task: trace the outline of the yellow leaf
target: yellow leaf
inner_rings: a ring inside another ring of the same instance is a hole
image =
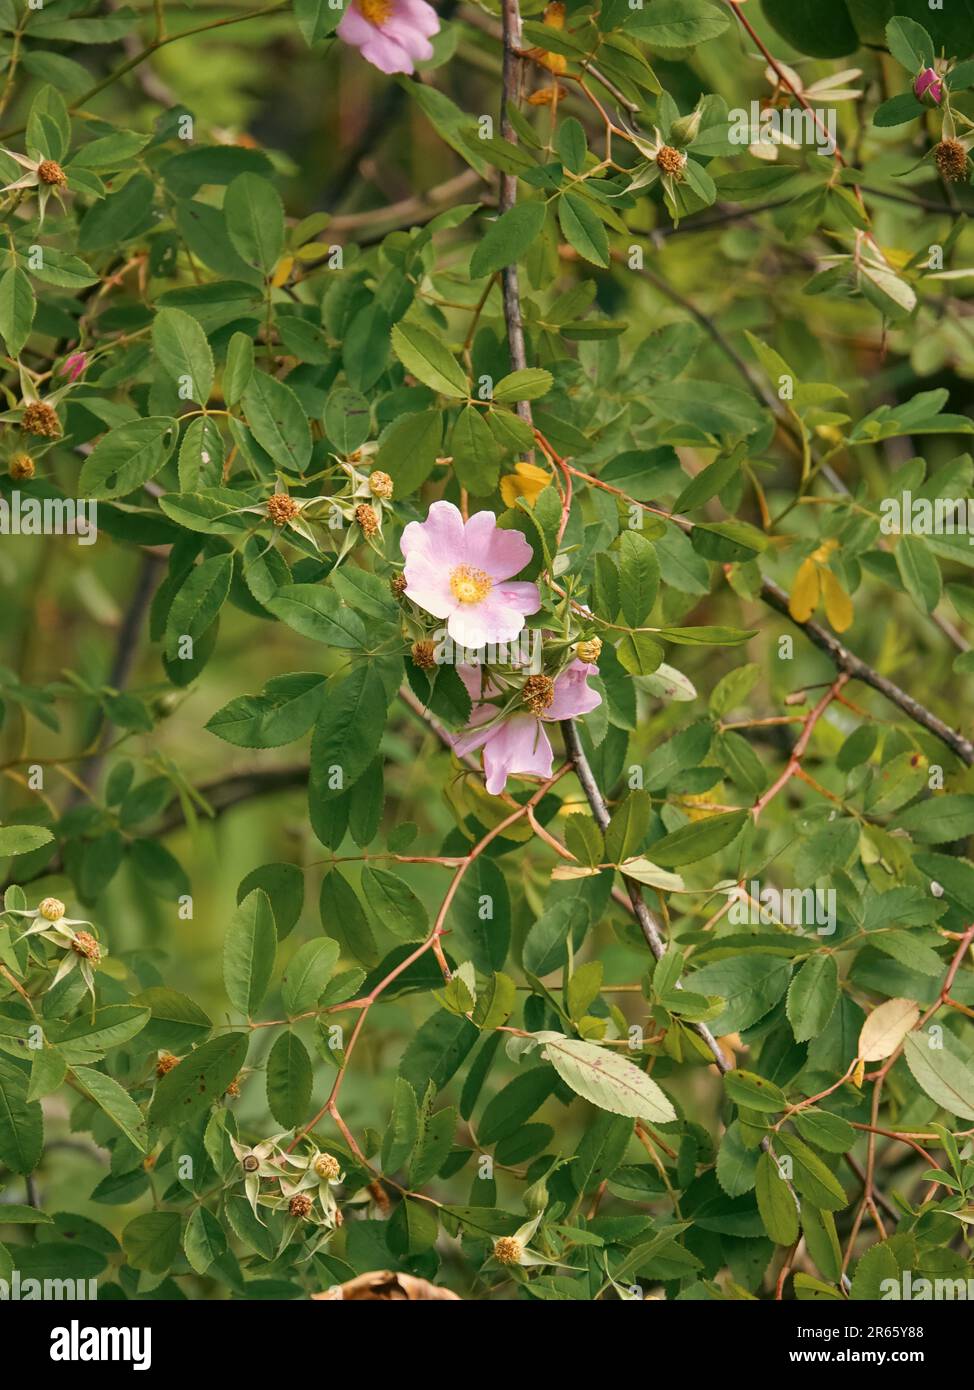
[[[518,497],[525,497],[532,506],[540,493],[551,483],[552,475],[544,468],[525,462],[518,462],[512,474],[505,475],[500,482],[500,489],[503,500],[508,507],[515,507]]]
[[[278,263],[274,271],[272,279],[272,285],[278,288],[284,285],[287,281],[293,268],[294,262],[294,257],[290,255],[285,255]]]
[[[820,576],[826,613],[829,621],[836,632],[844,632],[851,626],[854,618],[854,610],[852,601],[830,569],[821,569]]]
[[[789,613],[797,622],[806,622],[811,616],[818,605],[820,590],[820,572],[813,560],[807,558],[800,564],[789,599]]]
[[[871,1012],[864,1023],[859,1036],[858,1055],[861,1061],[880,1061],[892,1055],[919,1021],[920,1011],[916,1001],[904,998],[897,998],[884,1002]]]

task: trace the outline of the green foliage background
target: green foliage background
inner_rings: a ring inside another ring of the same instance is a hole
[[[96,1278],[113,1298],[296,1298],[377,1268],[410,1272],[473,1298],[878,1298],[886,1279],[970,1274],[974,871],[968,536],[893,535],[879,528],[884,498],[966,499],[972,488],[969,179],[944,183],[931,153],[971,130],[971,4],[836,0],[743,7],[750,35],[726,3],[570,5],[563,30],[525,6],[526,97],[562,83],[557,100],[514,107],[515,150],[500,139],[502,34],[495,6],[446,6],[433,60],[413,79],[383,76],[331,35],[339,16],[318,0],[257,9],[0,1],[3,149],[61,163],[68,183],[40,214],[36,187],[1,195],[2,497],[96,497],[100,539],[0,537],[6,911],[0,930],[0,1274]],[[470,708],[451,667],[430,684],[409,654],[435,623],[389,593],[402,527],[440,497],[494,511],[527,537],[546,606],[531,623],[574,642],[600,637],[600,709],[580,722],[577,772],[589,767],[614,819],[603,840],[596,804],[573,771],[497,838],[484,839],[537,789],[515,780],[500,801],[443,746]],[[803,147],[760,160],[728,139],[728,111],[787,93],[758,44],[810,85],[854,65],[859,99],[835,104],[841,162]],[[247,1204],[238,1150],[283,1133],[281,1147],[340,1159],[339,1229]],[[752,881],[835,893],[835,936],[719,916],[730,885]],[[79,969],[52,985],[65,945],[22,934],[46,896],[92,924],[102,950],[91,999]],[[441,942],[460,975],[445,986],[428,936],[455,868],[398,857],[461,859],[475,848]],[[931,60],[957,59],[947,112],[909,97],[911,78]],[[340,497],[344,528],[313,503],[310,530],[274,527],[265,502]],[[396,488],[372,543],[352,515],[376,466]],[[517,264],[528,359],[511,358],[501,290]],[[625,904],[642,893],[668,948],[660,964]],[[57,411],[59,438],[25,432],[24,409],[40,398]],[[888,1051],[860,1040],[866,1016],[894,1003]],[[660,178],[659,144],[689,155],[681,178]],[[510,1264],[494,1242],[514,1234],[536,1263]],[[600,1090],[586,1046],[622,1068]],[[527,455],[552,478],[543,492],[524,486]],[[503,179],[516,179],[517,205],[497,218]],[[79,344],[88,357],[77,382],[62,369]],[[340,796],[326,779],[334,756],[349,773]],[[551,879],[572,854],[591,875]],[[425,941],[431,945],[400,979],[389,974]],[[379,986],[375,1007],[341,1010]],[[25,167],[0,154],[7,184]],[[324,1109],[340,1076],[340,1117]]]

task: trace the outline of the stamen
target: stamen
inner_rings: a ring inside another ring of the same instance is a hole
[[[493,581],[485,571],[461,565],[453,569],[450,578],[450,588],[455,598],[462,604],[472,604],[482,602],[492,590]]]

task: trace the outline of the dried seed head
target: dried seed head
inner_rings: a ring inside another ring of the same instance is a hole
[[[65,914],[65,905],[62,901],[52,897],[47,897],[41,901],[38,907],[38,911],[41,916],[47,920],[53,922],[60,920]]]
[[[249,1153],[241,1160],[241,1165],[246,1173],[251,1173],[256,1172],[260,1166],[260,1161],[256,1155]]]
[[[300,510],[298,502],[286,493],[278,493],[271,496],[267,501],[267,514],[276,526],[282,527],[288,523]]]
[[[366,538],[371,538],[379,529],[379,522],[378,517],[373,507],[365,502],[355,507],[354,517]]]
[[[513,1237],[503,1236],[496,1241],[493,1248],[493,1258],[502,1265],[514,1265],[519,1263],[522,1255],[522,1248],[520,1242]]]
[[[168,1052],[161,1052],[158,1058],[156,1068],[156,1075],[161,1078],[179,1064],[180,1059],[174,1055]]]
[[[59,438],[63,432],[58,416],[53,407],[44,402],[31,402],[26,406],[21,421],[21,429],[28,433],[50,438]]]
[[[314,1163],[314,1171],[321,1178],[327,1180],[334,1180],[338,1178],[341,1170],[339,1162],[333,1155],[326,1153],[320,1153]]]
[[[29,480],[35,476],[35,462],[28,453],[19,453],[12,456],[9,462],[9,474],[15,480]]]
[[[389,588],[394,598],[398,599],[402,597],[407,586],[407,581],[404,573],[396,573],[389,581]]]
[[[40,181],[48,185],[62,186],[68,183],[67,176],[58,161],[48,159],[41,162],[38,167],[37,171]]]
[[[664,145],[657,151],[656,160],[658,168],[665,174],[677,175],[681,174],[686,163],[686,155],[671,146]]]
[[[431,639],[424,639],[412,643],[411,654],[414,665],[421,669],[426,670],[432,669],[437,664],[435,656],[436,650],[436,645]]]
[[[960,140],[952,138],[943,140],[935,147],[935,160],[938,168],[943,178],[949,181],[960,181],[966,179],[968,167],[968,154]]]
[[[239,1081],[235,1078],[229,1085],[224,1093],[227,1098],[234,1099],[239,1098],[241,1093],[240,1088]]]
[[[380,470],[375,470],[369,475],[368,486],[373,496],[387,501],[393,496],[394,486],[392,478],[386,473]]]
[[[77,933],[72,942],[72,950],[78,955],[89,960],[96,961],[101,958],[101,948],[94,936],[84,930]]]
[[[576,654],[579,660],[588,664],[597,664],[602,648],[602,641],[596,636],[580,642],[576,646]]]
[[[300,1219],[305,1219],[309,1216],[312,1209],[312,1201],[311,1197],[304,1193],[297,1193],[291,1199],[289,1205],[289,1214]]]
[[[524,703],[539,719],[554,701],[554,682],[550,677],[540,674],[536,674],[528,677],[522,690],[522,698]]]

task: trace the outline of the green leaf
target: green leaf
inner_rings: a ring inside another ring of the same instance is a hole
[[[430,333],[414,324],[404,321],[393,328],[391,338],[393,350],[406,370],[422,383],[438,393],[454,398],[466,398],[469,394],[469,385],[466,375],[448,348]]]
[[[254,348],[253,339],[248,335],[239,331],[234,333],[229,341],[223,377],[223,394],[227,408],[231,408],[238,403],[251,380],[254,368]]]
[[[362,890],[368,906],[383,927],[400,940],[415,941],[425,937],[429,927],[428,915],[424,906],[409,886],[397,876],[387,871],[366,866],[362,872]]]
[[[79,477],[80,489],[98,500],[112,499],[134,491],[161,471],[175,447],[178,429],[176,421],[169,417],[150,417],[131,421],[109,431],[97,444],[83,464]]]
[[[36,309],[36,302],[29,278],[19,267],[13,266],[0,275],[0,333],[3,337],[9,356],[17,359],[30,334]]]
[[[738,835],[748,819],[748,811],[733,811],[710,816],[682,827],[652,844],[647,852],[655,862],[667,869],[701,861],[729,845]]]
[[[0,857],[13,856],[31,852],[53,842],[54,837],[50,831],[43,827],[28,825],[13,825],[0,828]]]
[[[26,1101],[26,1081],[20,1073],[8,1072],[5,1067],[0,1073],[0,1162],[14,1173],[27,1174],[33,1171],[41,1161],[44,1139],[44,1122],[40,1103]]]
[[[581,898],[562,899],[548,907],[528,931],[523,947],[522,960],[525,969],[534,975],[544,976],[565,963],[567,956],[567,942],[570,934],[576,943],[589,924],[589,908]]]
[[[727,14],[706,0],[655,0],[627,17],[625,31],[655,46],[663,48],[682,48],[696,46],[723,33],[729,22]]]
[[[313,1009],[331,977],[339,956],[339,947],[337,941],[326,938],[308,942],[302,945],[291,960],[283,973],[281,986],[284,1005],[287,1014],[292,1017]]]
[[[522,202],[516,204],[490,224],[484,237],[476,246],[471,259],[469,271],[471,278],[476,279],[486,275],[491,275],[521,258],[539,235],[544,224],[546,208],[543,202]]]
[[[908,1033],[904,1041],[904,1055],[911,1074],[922,1091],[950,1114],[974,1121],[974,1072],[945,1045],[933,1046],[935,1038],[921,1030]],[[940,1043],[945,1044],[947,1040],[940,1038]]]
[[[839,994],[838,971],[834,956],[830,954],[817,954],[810,957],[797,972],[788,990],[787,1015],[797,1041],[807,1041],[823,1032],[836,1005]]]
[[[94,1100],[137,1150],[143,1153],[149,1152],[145,1117],[142,1111],[118,1081],[92,1068],[77,1066],[72,1069],[73,1076],[90,1098]]]
[[[622,610],[625,621],[630,627],[639,627],[645,623],[656,600],[660,581],[660,566],[653,543],[635,531],[627,530],[621,537],[618,550],[620,585],[619,591]]]
[[[196,319],[182,310],[174,308],[160,308],[156,313],[152,328],[153,349],[165,372],[177,383],[188,377],[192,392],[191,399],[205,406],[212,389],[215,373],[212,354],[205,334]]]
[[[758,1208],[764,1228],[771,1240],[781,1246],[790,1246],[797,1240],[799,1227],[797,1204],[774,1159],[768,1153],[762,1152],[757,1160],[755,1188]]]
[[[285,232],[283,207],[279,196],[270,182],[256,174],[244,173],[232,181],[226,189],[223,207],[229,238],[244,261],[267,277],[271,275],[283,253]]]
[[[229,592],[233,567],[232,555],[220,555],[204,561],[201,565],[194,567],[173,600],[167,619],[166,632],[166,653],[171,661],[179,658],[181,640],[189,636],[195,643],[210,628]]]
[[[255,369],[242,395],[242,403],[249,426],[256,440],[278,465],[296,474],[302,473],[310,461],[312,449],[311,434],[307,416],[290,385]]]
[[[718,996],[725,1001],[725,1009],[711,1025],[718,1036],[750,1027],[771,1010],[787,989],[790,973],[790,962],[779,957],[759,952],[750,952],[745,955],[726,959],[703,966],[688,977],[687,984],[696,993]]]
[[[200,1276],[204,1276],[215,1262],[223,1257],[227,1250],[227,1240],[222,1226],[215,1216],[202,1204],[193,1208],[182,1236],[184,1254],[192,1269]]]
[[[355,611],[342,602],[333,590],[311,584],[292,584],[280,587],[266,605],[269,611],[303,636],[339,648],[351,650],[367,646],[367,635],[365,627]]]
[[[162,1274],[170,1269],[179,1252],[181,1223],[179,1213],[170,1211],[153,1211],[135,1217],[125,1228],[122,1234],[122,1243],[129,1265],[152,1274]]]
[[[187,1124],[222,1097],[240,1070],[247,1055],[249,1036],[244,1032],[229,1032],[203,1043],[159,1080],[149,1111],[149,1122],[154,1128]]]
[[[914,840],[922,844],[937,844],[967,837],[974,833],[974,795],[964,794],[949,794],[934,796],[912,806],[897,817],[897,827],[908,831]]]
[[[744,1070],[736,1069],[725,1073],[724,1083],[727,1094],[732,1101],[739,1106],[763,1113],[776,1113],[787,1109],[787,1099],[779,1087],[765,1077]]]
[[[322,926],[324,930],[339,937],[350,953],[367,967],[373,967],[378,963],[380,956],[372,931],[356,893],[338,869],[330,869],[322,879],[319,906]]]
[[[654,1123],[666,1123],[676,1119],[676,1112],[664,1092],[635,1064],[617,1052],[583,1041],[566,1037],[545,1041],[545,1054],[563,1080],[575,1093],[604,1110]]]
[[[469,404],[458,415],[450,435],[449,452],[453,460],[453,467],[460,484],[476,496],[486,496],[497,487],[501,451],[483,413]]]
[[[386,690],[376,666],[362,664],[332,690],[316,722],[311,745],[309,796],[322,803],[340,796],[363,774],[375,755],[384,729],[387,705]]]
[[[299,1037],[292,1030],[287,1030],[278,1037],[267,1059],[266,1074],[266,1087],[268,1106],[275,1120],[286,1129],[297,1128],[307,1117],[313,1082],[312,1064],[306,1048]]]
[[[254,1016],[266,992],[273,969],[277,946],[277,935],[273,912],[267,895],[260,889],[254,889],[240,904],[227,929],[224,944],[224,977],[227,994],[232,1005],[250,1018]]]
[[[418,1140],[420,1120],[416,1094],[409,1082],[399,1075],[394,1082],[392,1115],[383,1139],[381,1158],[383,1172],[391,1173],[405,1167],[408,1163]]]
[[[558,214],[560,226],[566,240],[582,258],[602,268],[608,268],[610,261],[610,252],[607,234],[603,223],[587,201],[577,194],[564,193],[558,203]]]
[[[923,68],[934,66],[935,52],[932,39],[924,27],[911,18],[900,15],[889,20],[885,30],[887,46],[893,57],[914,76]]]
[[[906,590],[923,612],[931,613],[941,600],[942,582],[939,564],[922,538],[908,535],[899,538],[895,548],[896,565]]]

